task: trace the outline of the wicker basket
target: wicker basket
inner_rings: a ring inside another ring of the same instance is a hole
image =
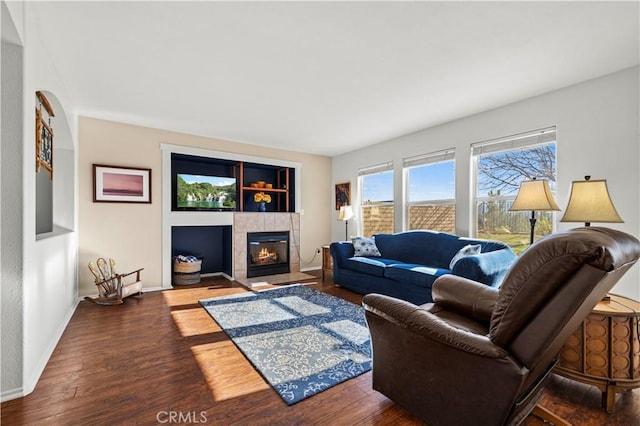
[[[200,260],[193,262],[180,262],[176,260],[174,263],[174,267],[173,269],[174,273],[189,273],[200,272],[201,268],[202,261]]]
[[[197,284],[201,282],[200,272],[196,272],[192,273],[173,273],[173,286],[188,285]]]

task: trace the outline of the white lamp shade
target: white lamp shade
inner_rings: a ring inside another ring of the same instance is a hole
[[[592,222],[619,223],[623,222],[616,210],[609,195],[606,180],[586,180],[582,181],[573,181],[568,205],[560,222],[583,222],[588,223]]]
[[[544,180],[533,180],[521,182],[519,191],[513,204],[509,210],[512,211],[539,211],[560,210],[554,198],[549,186],[548,181]]]
[[[352,219],[354,215],[353,212],[352,206],[348,205],[343,205],[345,206],[341,206],[339,212],[338,216],[338,220],[345,221]]]

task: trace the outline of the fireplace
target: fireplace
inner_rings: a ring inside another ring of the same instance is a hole
[[[247,278],[285,273],[290,273],[289,258],[289,231],[282,232],[259,232],[247,233]]]

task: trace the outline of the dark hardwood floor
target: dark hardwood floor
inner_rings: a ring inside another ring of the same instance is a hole
[[[1,404],[1,421],[3,425],[144,425],[167,424],[262,425],[416,425],[421,423],[371,387],[371,372],[367,373],[288,407],[251,366],[224,333],[197,303],[199,299],[246,291],[244,287],[221,278],[207,278],[201,286],[146,293],[142,298],[128,298],[123,305],[107,307],[81,302],[55,350],[34,392],[25,397]],[[576,425],[640,425],[640,389],[624,392],[617,397],[616,413],[609,415],[600,409],[600,392],[595,388],[553,375],[541,404]],[[323,282],[318,270],[314,287],[359,304],[361,296],[333,285],[330,273]],[[529,415],[524,425],[542,425],[541,420]]]

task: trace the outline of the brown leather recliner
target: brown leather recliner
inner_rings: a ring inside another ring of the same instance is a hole
[[[436,280],[433,287],[434,303],[418,306],[405,301],[377,294],[364,295],[363,302],[372,340],[373,356],[373,387],[430,425],[491,425],[518,424],[532,411],[541,395],[543,381],[555,365],[557,355],[565,342],[596,305],[640,256],[640,242],[634,237],[622,232],[600,227],[585,227],[550,235],[538,241],[520,256],[498,290],[460,277],[445,275]]]

